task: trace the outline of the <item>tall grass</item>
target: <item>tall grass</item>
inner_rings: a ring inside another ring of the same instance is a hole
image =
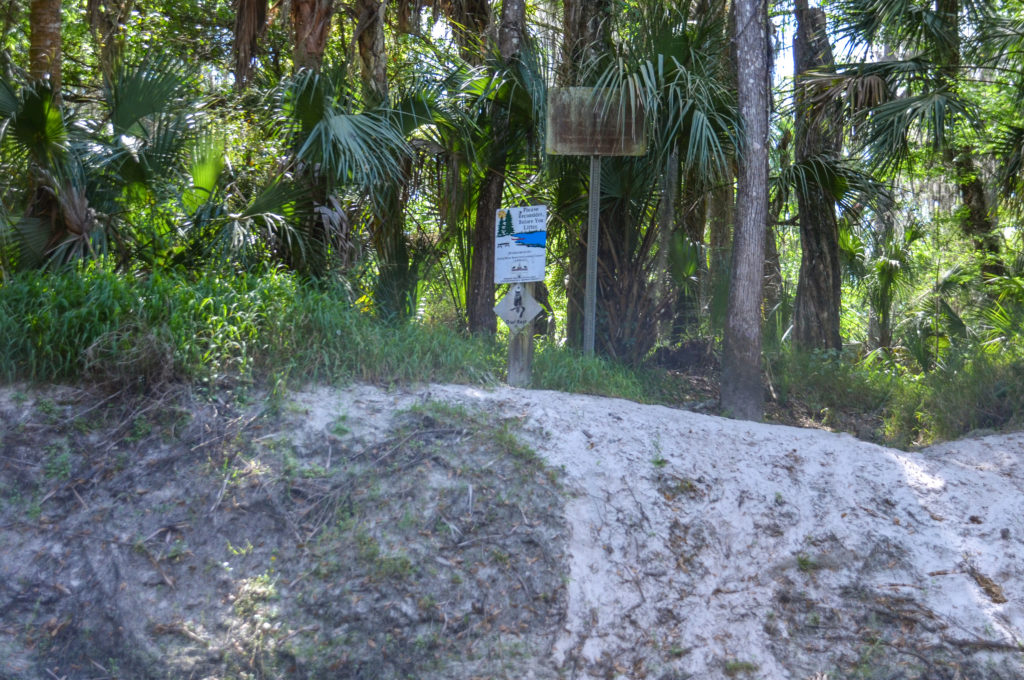
[[[1024,427],[1024,356],[1007,348],[997,353],[979,347],[971,348],[957,365],[923,374],[912,381],[906,381],[890,405],[887,421],[887,433],[897,443],[927,444],[936,441],[954,439],[975,431],[992,431]]]
[[[276,272],[260,275],[207,273],[194,276],[155,274],[133,280],[96,267],[79,271],[56,273],[25,273],[0,286],[0,377],[6,380],[50,381],[95,376],[151,377],[158,375],[208,382],[251,380],[284,375],[290,380],[401,382],[431,380],[486,382],[498,378],[500,360],[492,343],[465,337],[443,326],[383,325],[354,308],[344,287],[308,286],[292,275]]]
[[[506,344],[466,336],[446,325],[418,323],[386,324],[360,311],[345,285],[312,285],[289,273],[161,273],[129,278],[95,266],[65,272],[26,272],[0,282],[0,380],[57,381],[90,380],[116,387],[145,388],[175,380],[216,386],[251,382],[286,388],[310,382],[332,383],[360,381],[384,384],[428,382],[496,383],[505,376]],[[780,350],[767,358],[769,382],[783,408],[796,404],[818,411],[856,412],[885,423],[885,435],[893,444],[910,445],[957,437],[974,430],[1024,426],[1024,355],[1010,343],[997,352],[983,346],[968,348],[958,360],[930,373],[915,374],[890,362]],[[534,357],[533,387],[672,404],[680,400],[662,371],[630,368],[569,350],[541,339]]]
[[[0,379],[41,381],[88,379],[141,386],[173,379],[213,384],[260,381],[289,384],[360,381],[380,383],[447,382],[491,384],[504,378],[506,345],[465,335],[444,324],[384,323],[360,311],[344,284],[312,285],[289,273],[244,274],[209,272],[194,275],[159,273],[131,279],[95,266],[57,273],[28,272],[0,284]],[[534,387],[645,400],[644,383],[637,373],[603,360],[585,357],[549,343],[541,343],[536,355]]]

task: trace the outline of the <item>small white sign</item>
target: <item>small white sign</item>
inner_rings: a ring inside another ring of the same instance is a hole
[[[494,311],[509,327],[511,335],[515,335],[522,331],[544,308],[534,299],[525,286],[517,284],[510,287],[509,291],[495,307]]]
[[[500,209],[496,213],[495,283],[509,283],[543,281],[545,277],[546,251],[546,229],[547,209],[545,205]]]

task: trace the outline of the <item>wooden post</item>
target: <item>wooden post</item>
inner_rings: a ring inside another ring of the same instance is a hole
[[[527,325],[520,332],[510,335],[508,359],[508,385],[515,387],[528,387],[531,381],[532,361],[534,345],[532,323]],[[524,289],[532,297],[534,290],[535,283],[523,283]]]

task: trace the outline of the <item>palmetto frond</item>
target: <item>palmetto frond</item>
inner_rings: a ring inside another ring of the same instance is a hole
[[[334,185],[356,185],[365,187],[394,182],[401,177],[402,163],[410,157],[410,149],[400,129],[396,126],[387,109],[377,109],[353,113],[342,107],[333,82],[328,77],[312,71],[302,71],[284,86],[280,101],[281,131],[291,139],[295,161],[314,167],[317,173]]]
[[[896,45],[911,52],[928,52],[934,55],[956,53],[961,42],[960,25],[975,25],[990,14],[990,5],[979,0],[966,0],[946,6],[923,0],[842,0],[837,6],[837,14],[845,20],[838,30],[839,36],[849,42],[881,46]],[[951,13],[950,9],[959,9],[960,16]]]
[[[1024,126],[1018,125],[1007,125],[998,130],[996,144],[996,155],[999,163],[998,180],[1003,196],[1011,206],[1018,210],[1024,209]]]
[[[812,186],[820,186],[845,210],[852,210],[870,203],[876,203],[878,199],[886,196],[886,187],[871,174],[848,160],[824,155],[817,155],[799,163],[795,163],[783,168],[779,174],[772,179],[773,192],[782,190],[787,195],[794,189],[807,193]]]
[[[0,100],[5,109],[4,134],[13,140],[20,150],[26,153],[33,163],[42,168],[50,168],[64,159],[68,150],[69,133],[63,117],[63,113],[53,93],[45,82],[23,87],[19,98],[13,96],[13,88],[5,84],[2,90],[4,96]]]
[[[191,69],[185,65],[168,57],[150,56],[137,64],[123,67],[115,74],[114,81],[107,86],[105,94],[113,136],[126,135],[149,140],[154,132],[149,121],[160,120],[167,112],[179,110],[187,103],[188,81],[192,74]]]

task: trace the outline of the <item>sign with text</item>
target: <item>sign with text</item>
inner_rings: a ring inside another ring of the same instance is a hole
[[[495,283],[510,283],[543,281],[545,277],[546,251],[546,233],[547,205],[500,209],[496,213],[495,268]]]
[[[557,155],[624,156],[643,156],[646,152],[643,110],[623,93],[615,90],[579,87],[551,88],[548,100],[546,149],[548,154]]]

